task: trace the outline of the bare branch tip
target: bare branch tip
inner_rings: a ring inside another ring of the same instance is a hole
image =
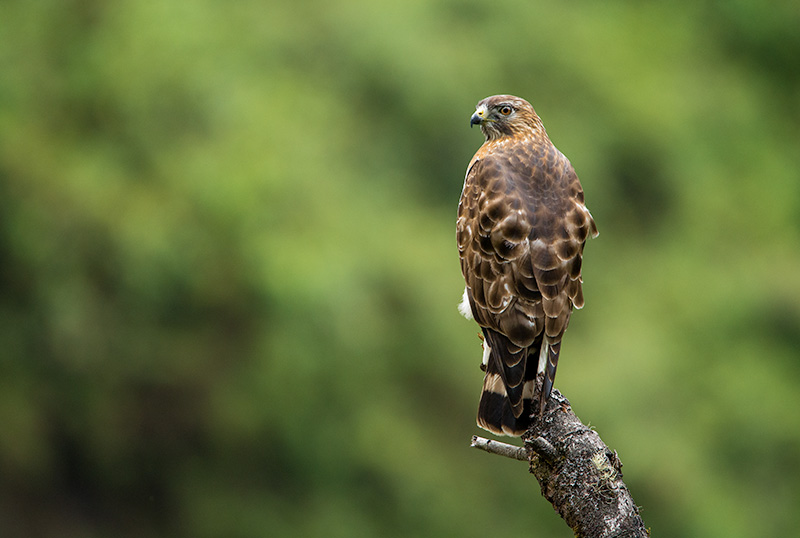
[[[526,448],[495,441],[477,436],[473,436],[471,442],[471,447],[477,448],[490,453],[495,454],[522,461],[529,461],[528,452]]]

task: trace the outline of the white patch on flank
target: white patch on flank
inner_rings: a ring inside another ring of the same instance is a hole
[[[466,286],[460,304],[459,302],[458,309],[461,315],[468,319],[474,319],[472,314],[471,309],[469,302],[468,293]]]
[[[484,337],[483,344],[483,352],[482,363],[484,367],[488,367],[488,364],[491,352],[491,348],[485,338]]]

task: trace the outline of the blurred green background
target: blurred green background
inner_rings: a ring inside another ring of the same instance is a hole
[[[566,337],[556,385],[624,462],[625,480],[654,536],[714,537],[791,536],[800,525],[800,36],[800,7],[794,2],[512,2],[507,0],[307,1],[178,1],[6,0],[0,14],[0,535],[56,537],[241,537],[572,536],[521,464],[468,449],[482,379],[478,328],[455,311],[463,288],[455,244],[455,213],[466,166],[483,137],[467,123],[477,101],[490,94],[513,93],[532,101],[554,141],[578,170],[601,234],[586,247],[584,270],[586,308],[575,315]]]

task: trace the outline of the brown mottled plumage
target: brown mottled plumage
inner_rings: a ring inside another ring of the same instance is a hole
[[[462,270],[466,283],[462,313],[475,319],[482,329],[484,337],[484,383],[478,414],[478,426],[497,434],[520,435],[529,427],[537,372],[544,372],[542,388],[539,393],[538,412],[542,416],[553,385],[562,337],[567,327],[572,310],[583,306],[581,271],[582,253],[587,236],[597,236],[595,223],[584,203],[584,195],[578,178],[568,159],[551,144],[540,119],[527,101],[510,95],[497,95],[479,101],[470,125],[479,124],[486,140],[469,164],[458,211],[457,238]]]

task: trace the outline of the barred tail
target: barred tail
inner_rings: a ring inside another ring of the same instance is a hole
[[[480,427],[497,435],[520,436],[527,431],[531,421],[530,417],[532,400],[535,387],[535,380],[525,381],[523,387],[523,402],[522,411],[519,416],[515,414],[505,390],[505,387],[499,374],[490,370],[486,373],[478,410],[477,422]]]
[[[516,348],[516,353],[510,353],[507,338],[489,329],[484,329],[485,357],[488,353],[488,360],[485,365],[485,374],[482,392],[478,410],[477,422],[480,427],[497,435],[521,436],[531,425],[532,402],[536,385],[535,352],[541,339],[528,349]]]

